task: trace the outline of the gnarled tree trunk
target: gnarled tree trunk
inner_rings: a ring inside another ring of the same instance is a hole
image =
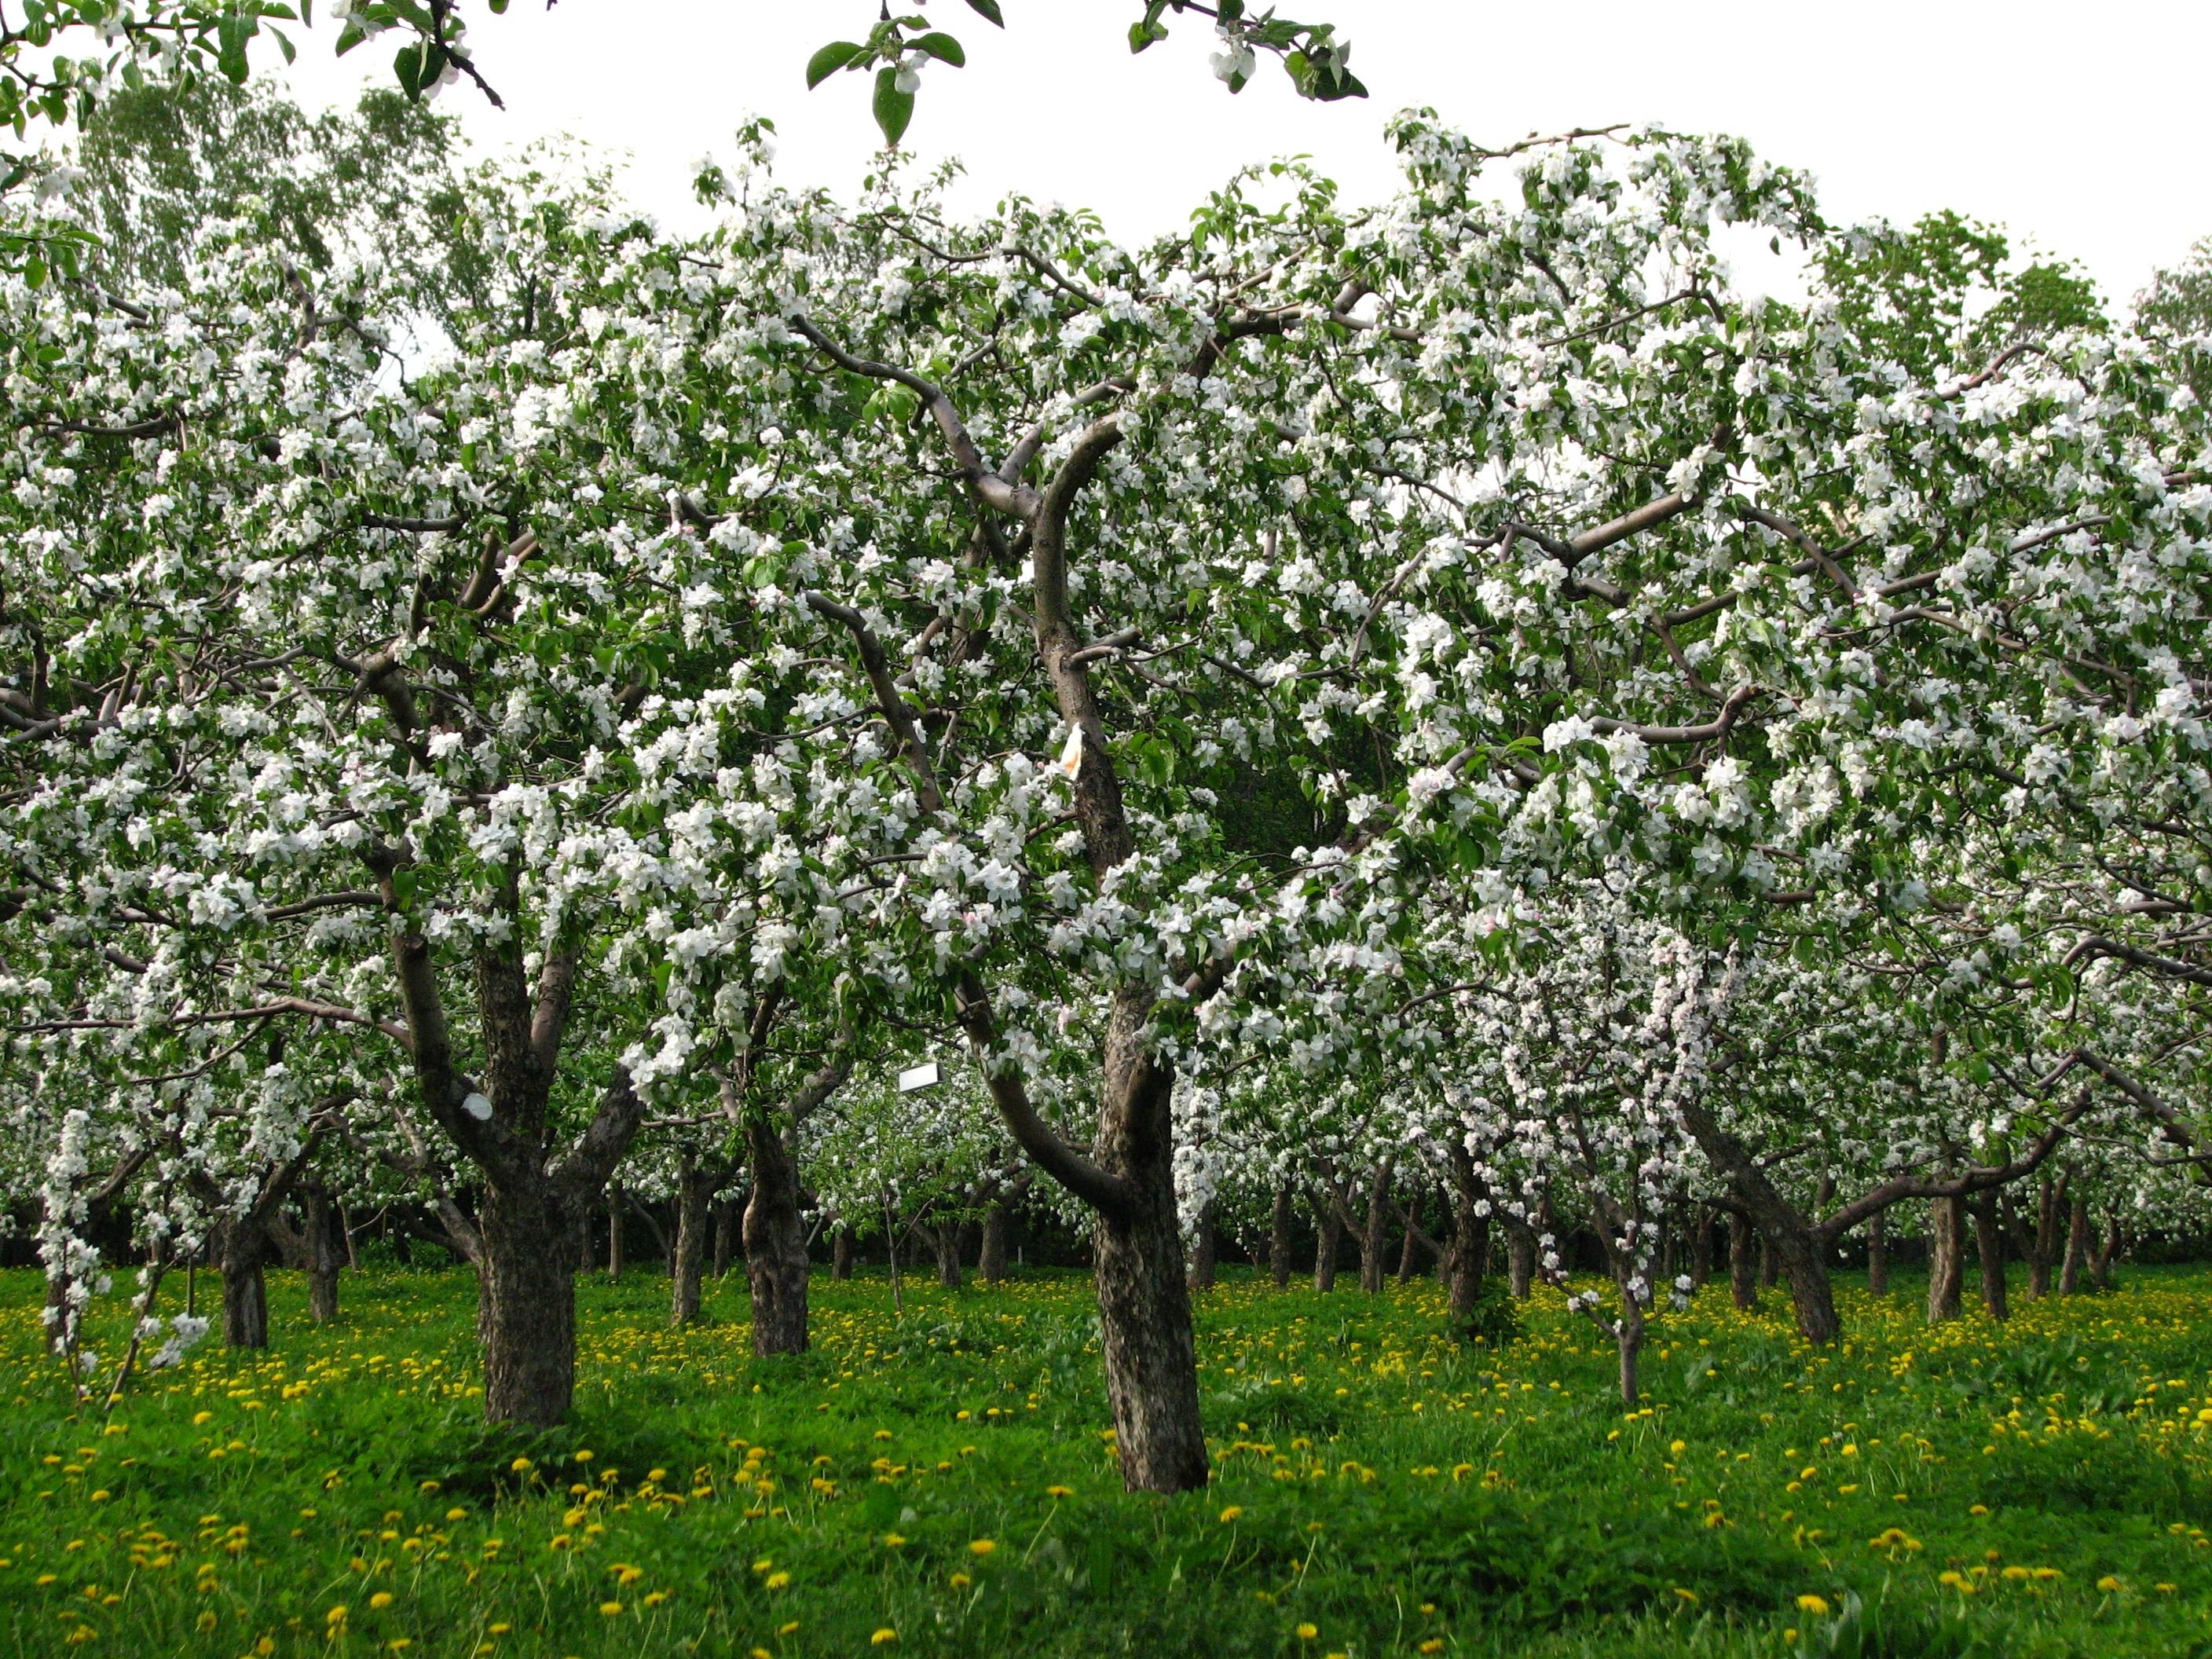
[[[575,1349],[574,1261],[565,1245],[573,1237],[573,1218],[554,1183],[542,1178],[535,1182],[518,1182],[519,1192],[502,1183],[487,1186],[479,1206],[477,1229],[482,1243],[480,1322],[484,1338],[485,1407],[487,1419],[550,1427],[563,1419],[573,1400]]]
[[[1271,1208],[1267,1265],[1273,1285],[1279,1290],[1286,1288],[1292,1271],[1291,1231],[1292,1213],[1292,1192],[1290,1184],[1285,1182],[1276,1188]]]
[[[1386,1226],[1388,1217],[1388,1200],[1395,1160],[1387,1156],[1378,1164],[1370,1179],[1364,1230],[1359,1233],[1360,1286],[1364,1294],[1381,1296],[1385,1287]]]
[[[1509,1216],[1506,1219],[1508,1237],[1508,1275],[1510,1293],[1516,1300],[1525,1300],[1532,1294],[1536,1258],[1536,1242],[1534,1231],[1525,1222]]]
[[[714,1232],[712,1275],[718,1280],[726,1278],[735,1255],[738,1215],[737,1206],[733,1200],[720,1200],[714,1204]]]
[[[270,1238],[258,1216],[222,1218],[216,1224],[215,1243],[221,1278],[225,1345],[235,1348],[265,1348],[270,1344],[264,1270],[271,1249]]]
[[[1985,1311],[1993,1320],[2003,1321],[2008,1318],[2008,1303],[2002,1229],[1995,1191],[1981,1193],[1971,1206],[1980,1274],[1982,1297]]]
[[[1125,1182],[1126,1202],[1098,1214],[1093,1234],[1103,1353],[1122,1476],[1129,1489],[1170,1492],[1203,1486],[1211,1473],[1198,1401],[1193,1325],[1173,1176],[1172,1072],[1152,1060],[1143,1046],[1151,998],[1125,992],[1117,997],[1107,1037],[1103,1099],[1093,1153],[1104,1169]]]
[[[1194,1291],[1212,1291],[1216,1285],[1218,1243],[1214,1224],[1214,1202],[1210,1200],[1202,1208],[1194,1229],[1188,1268],[1188,1287]]]
[[[2059,1285],[2059,1293],[2063,1296],[2078,1294],[2081,1278],[2088,1260],[2090,1246],[2090,1219],[2087,1201],[2077,1196],[2069,1201],[2068,1231]]]
[[[936,1263],[938,1281],[942,1287],[957,1290],[963,1288],[964,1281],[960,1251],[959,1228],[957,1222],[943,1221],[929,1228]]]
[[[1008,1237],[1010,1230],[1008,1212],[1005,1202],[994,1199],[987,1205],[982,1218],[977,1271],[977,1279],[989,1285],[1005,1284],[1008,1279]]]
[[[1316,1242],[1312,1287],[1317,1291],[1329,1292],[1334,1288],[1342,1229],[1332,1194],[1325,1194],[1316,1205]]]
[[[1711,1205],[1699,1205],[1697,1209],[1692,1239],[1690,1272],[1694,1289],[1702,1289],[1711,1279],[1715,1257],[1714,1243],[1715,1217]]]
[[[686,1159],[678,1174],[677,1187],[678,1231],[671,1261],[672,1326],[678,1328],[698,1322],[702,1314],[702,1285],[708,1249],[713,1193],[720,1182],[720,1171]]]
[[[626,1192],[621,1182],[611,1182],[606,1189],[605,1201],[609,1228],[606,1273],[610,1283],[619,1283],[625,1262],[624,1247],[628,1206]]]
[[[761,1357],[805,1352],[809,1346],[808,1302],[809,1269],[796,1167],[781,1134],[763,1113],[749,1115],[745,1127],[753,1184],[744,1221],[744,1241],[751,1303],[753,1352]]]
[[[2109,1215],[2101,1243],[2091,1258],[2088,1269],[2092,1282],[2102,1291],[2112,1289],[2112,1270],[2118,1258],[2123,1238],[2121,1224],[2118,1213]]]
[[[1878,1298],[1887,1297],[1889,1291],[1889,1261],[1887,1241],[1887,1219],[1885,1214],[1876,1214],[1867,1222],[1868,1269],[1869,1295]]]
[[[1739,1310],[1753,1310],[1759,1306],[1758,1259],[1751,1225],[1741,1212],[1732,1212],[1729,1218],[1729,1261],[1733,1305]]]
[[[855,1249],[854,1235],[849,1225],[840,1224],[834,1234],[832,1249],[832,1279],[842,1281],[852,1279],[854,1266]]]
[[[1929,1200],[1928,1239],[1929,1266],[1927,1311],[1928,1322],[1933,1324],[1960,1317],[1962,1310],[1963,1249],[1960,1200],[1941,1196]]]
[[[1444,1255],[1446,1290],[1449,1319],[1455,1328],[1471,1318],[1489,1263],[1491,1222],[1483,1210],[1488,1197],[1467,1149],[1455,1139],[1449,1145],[1451,1236]]]

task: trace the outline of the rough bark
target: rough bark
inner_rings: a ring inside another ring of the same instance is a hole
[[[929,1229],[936,1264],[938,1281],[941,1287],[956,1290],[963,1288],[964,1282],[960,1250],[959,1226],[956,1221],[941,1221]]]
[[[680,1170],[677,1184],[678,1231],[671,1259],[672,1327],[680,1328],[697,1322],[702,1315],[702,1284],[708,1252],[713,1192],[720,1183],[720,1171],[687,1160]]]
[[[2059,1294],[2068,1296],[2079,1293],[2081,1277],[2089,1256],[2090,1222],[2087,1201],[2077,1196],[2069,1201],[2068,1231],[2059,1284]]]
[[[258,1216],[228,1217],[217,1223],[215,1241],[222,1286],[224,1341],[229,1348],[267,1348],[269,1335],[264,1270],[272,1243]]]
[[[832,1249],[832,1278],[836,1280],[849,1280],[853,1276],[855,1255],[854,1238],[850,1227],[841,1224],[834,1235]]]
[[[605,1201],[609,1229],[606,1273],[610,1284],[619,1282],[624,1266],[624,1245],[628,1206],[626,1192],[621,1182],[611,1182],[606,1188]]]
[[[2122,1228],[2118,1214],[2109,1216],[2100,1243],[2091,1257],[2088,1266],[2089,1276],[2094,1285],[2101,1291],[2112,1289],[2112,1269],[2117,1260],[2122,1242]]]
[[[1174,1492],[1204,1486],[1211,1472],[1198,1400],[1193,1325],[1173,1178],[1172,1073],[1146,1053],[1143,1035],[1151,1000],[1124,994],[1118,999],[1108,1033],[1103,1109],[1094,1147],[1106,1170],[1124,1182],[1125,1201],[1099,1213],[1093,1232],[1103,1353],[1123,1480],[1129,1490]]]
[[[2028,1296],[2033,1299],[2047,1299],[2052,1293],[2053,1270],[2063,1248],[2068,1176],[2063,1171],[2056,1179],[2046,1177],[2039,1183],[2037,1211],[2033,1230],[2023,1229],[2026,1257],[2029,1267]]]
[[[1779,1281],[1781,1267],[1779,1254],[1775,1249],[1771,1237],[1761,1231],[1758,1243],[1758,1267],[1759,1285],[1762,1290],[1773,1288]]]
[[[1929,1200],[1928,1236],[1929,1267],[1927,1311],[1928,1322],[1933,1324],[1960,1317],[1962,1310],[1963,1252],[1960,1199],[1940,1196]]]
[[[994,1199],[983,1211],[976,1277],[984,1283],[996,1285],[1006,1283],[1008,1277],[1008,1256],[1009,1215],[1006,1204]]]
[[[2009,1312],[2002,1233],[1995,1191],[1982,1194],[1971,1203],[1984,1308],[1990,1317],[2001,1322],[2008,1319]]]
[[[521,1191],[488,1187],[479,1206],[477,1231],[482,1241],[480,1319],[485,1339],[485,1410],[488,1419],[551,1427],[565,1418],[573,1397],[575,1349],[574,1261],[565,1246],[573,1235],[571,1217],[555,1183],[542,1181]]]
[[[332,1323],[337,1318],[339,1297],[338,1275],[343,1260],[331,1198],[327,1189],[315,1185],[308,1188],[302,1201],[302,1269],[307,1279],[310,1318],[319,1326]]]
[[[1489,1265],[1490,1224],[1488,1214],[1481,1212],[1488,1196],[1467,1150],[1455,1139],[1449,1145],[1451,1235],[1444,1257],[1449,1316],[1455,1327],[1470,1319]]]
[[[1358,1234],[1361,1291],[1375,1297],[1382,1294],[1385,1285],[1386,1230],[1389,1194],[1394,1169],[1394,1160],[1387,1156],[1377,1166],[1370,1178],[1364,1229]]]
[[[1333,1198],[1325,1194],[1315,1206],[1316,1215],[1316,1243],[1313,1274],[1313,1287],[1317,1291],[1328,1292],[1334,1290],[1340,1248],[1342,1227]]]
[[[1273,1196],[1271,1211],[1267,1265],[1273,1285],[1279,1290],[1286,1288],[1291,1273],[1291,1231],[1292,1212],[1292,1190],[1288,1182],[1278,1185]]]
[[[1217,1278],[1218,1243],[1214,1222],[1214,1203],[1210,1200],[1202,1208],[1194,1229],[1188,1270],[1188,1286],[1194,1291],[1212,1291],[1215,1286]]]
[[[759,1357],[800,1353],[808,1348],[808,1264],[796,1166],[781,1134],[763,1113],[750,1115],[745,1127],[753,1185],[744,1218],[744,1243],[751,1303],[753,1352]]]
[[[1691,1273],[1694,1288],[1701,1290],[1712,1277],[1715,1253],[1714,1245],[1715,1216],[1711,1206],[1699,1206],[1692,1238]]]
[[[1536,1243],[1534,1232],[1525,1223],[1509,1218],[1507,1222],[1508,1236],[1508,1269],[1510,1294],[1516,1300],[1526,1300],[1533,1291],[1536,1255]]]
[[[1887,1240],[1887,1217],[1878,1214],[1869,1219],[1867,1225],[1868,1273],[1869,1295],[1878,1298],[1887,1297],[1889,1291],[1889,1261]]]
[[[1729,1263],[1733,1304],[1738,1310],[1752,1310],[1759,1307],[1757,1255],[1750,1224],[1740,1212],[1729,1217]]]
[[[738,1209],[733,1200],[721,1200],[714,1204],[714,1232],[712,1275],[718,1280],[727,1277],[735,1253]]]

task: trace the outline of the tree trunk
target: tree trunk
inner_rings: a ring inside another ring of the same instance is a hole
[[[2102,1241],[2089,1261],[2089,1273],[2092,1282],[2100,1291],[2109,1291],[2112,1287],[2111,1271],[2115,1263],[2122,1240],[2122,1231],[2118,1215],[2115,1213],[2108,1218]]]
[[[2029,1269],[2028,1295],[2031,1299],[2047,1299],[2052,1294],[2052,1270],[2062,1246],[2062,1218],[2064,1214],[2067,1177],[2063,1173],[2055,1179],[2046,1176],[2039,1184],[2037,1212],[2027,1255]]]
[[[1008,1249],[1009,1217],[1006,1204],[994,1199],[984,1210],[976,1277],[984,1283],[996,1285],[1008,1281]]]
[[[1928,1322],[1933,1324],[1960,1317],[1962,1310],[1963,1254],[1960,1200],[1953,1197],[1929,1200],[1928,1240],[1929,1267],[1927,1312]]]
[[[1622,1317],[1617,1322],[1616,1341],[1619,1361],[1619,1385],[1625,1410],[1636,1410],[1639,1397],[1640,1352],[1646,1325],[1643,1309],[1632,1300],[1624,1300]]]
[[[936,1262],[938,1281],[942,1287],[955,1290],[963,1288],[964,1280],[959,1246],[959,1230],[957,1222],[946,1221],[935,1224],[930,1230]]]
[[[1408,1206],[1405,1217],[1405,1226],[1395,1277],[1397,1284],[1403,1285],[1409,1283],[1414,1275],[1417,1266],[1417,1249],[1419,1239],[1418,1203]]]
[[[1759,1306],[1757,1253],[1750,1224],[1741,1213],[1731,1213],[1729,1218],[1729,1261],[1733,1304],[1738,1310],[1753,1310]]]
[[[808,1298],[809,1268],[795,1165],[781,1135],[765,1115],[754,1114],[747,1119],[748,1150],[753,1180],[744,1221],[744,1243],[750,1294],[753,1352],[761,1357],[805,1352],[809,1346]]]
[[[726,1278],[730,1269],[735,1251],[738,1221],[738,1206],[732,1200],[722,1200],[715,1202],[713,1207],[714,1218],[712,1273],[718,1281]]]
[[[1691,1273],[1694,1289],[1701,1290],[1710,1281],[1713,1270],[1715,1218],[1711,1206],[1699,1206],[1692,1239]]]
[[[1335,1281],[1342,1228],[1332,1198],[1325,1195],[1316,1206],[1317,1235],[1313,1278],[1314,1290],[1325,1292],[1333,1291]]]
[[[1385,1285],[1386,1225],[1388,1216],[1388,1199],[1395,1160],[1386,1157],[1378,1165],[1370,1180],[1364,1228],[1359,1237],[1360,1255],[1360,1286],[1363,1292],[1375,1297],[1382,1294]]]
[[[832,1249],[832,1276],[834,1280],[849,1280],[853,1276],[855,1252],[854,1234],[849,1225],[840,1224],[834,1236]]]
[[[1188,1285],[1192,1291],[1212,1291],[1216,1285],[1218,1243],[1214,1224],[1214,1202],[1209,1199],[1197,1218],[1188,1271]]]
[[[2068,1233],[2059,1285],[2059,1294],[2069,1296],[2079,1293],[2081,1276],[2087,1261],[2089,1249],[2090,1225],[2088,1207],[2085,1200],[2076,1197],[2070,1200]]]
[[[1985,1192],[1978,1195],[1971,1206],[1984,1310],[1991,1319],[2002,1322],[2008,1318],[2008,1303],[2002,1229],[1996,1193]]]
[[[327,1190],[317,1185],[307,1188],[302,1200],[304,1259],[303,1267],[307,1279],[310,1316],[319,1326],[335,1322],[338,1310],[338,1277],[342,1259],[331,1199]]]
[[[687,1162],[678,1173],[677,1187],[678,1231],[671,1261],[672,1327],[678,1328],[697,1322],[701,1316],[702,1282],[708,1246],[709,1218],[714,1188],[719,1184],[714,1173]]]
[[[1451,1178],[1449,1188],[1451,1233],[1444,1260],[1449,1317],[1455,1328],[1463,1326],[1471,1317],[1490,1261],[1490,1217],[1477,1211],[1487,1197],[1468,1151],[1455,1139],[1449,1147]]]
[[[488,1186],[482,1194],[477,1224],[482,1243],[480,1323],[484,1338],[485,1413],[489,1422],[514,1421],[544,1428],[561,1422],[572,1404],[575,1353],[574,1274],[576,1264],[568,1251],[574,1222],[550,1182],[540,1181],[520,1194]]]
[[[1536,1256],[1536,1240],[1533,1231],[1526,1223],[1508,1218],[1508,1269],[1510,1294],[1516,1300],[1526,1300],[1533,1291]]]
[[[624,1264],[624,1236],[627,1216],[627,1200],[623,1183],[611,1181],[606,1189],[606,1206],[609,1226],[607,1277],[611,1284],[619,1282]]]
[[[1780,1274],[1779,1256],[1770,1237],[1761,1229],[1758,1242],[1758,1261],[1759,1282],[1761,1289],[1772,1288],[1778,1283]]]
[[[1204,1437],[1198,1392],[1193,1319],[1174,1180],[1173,1071],[1153,1059],[1146,1043],[1151,995],[1126,990],[1118,994],[1105,1036],[1102,1100],[1092,1153],[1103,1169],[1121,1179],[1123,1200],[1097,1213],[1092,1238],[1103,1358],[1122,1479],[1127,1490],[1170,1493],[1203,1487],[1212,1464]]]
[[[1889,1291],[1889,1261],[1887,1246],[1887,1215],[1878,1213],[1867,1222],[1868,1273],[1869,1294],[1877,1298],[1886,1298]]]
[[[222,1285],[224,1340],[228,1347],[263,1349],[270,1345],[264,1271],[270,1248],[270,1238],[259,1222],[252,1217],[232,1217],[217,1223],[216,1244]]]
[[[1292,1197],[1291,1186],[1286,1182],[1277,1186],[1272,1204],[1268,1250],[1268,1267],[1274,1286],[1279,1290],[1286,1289],[1291,1272],[1291,1226],[1292,1210]]]

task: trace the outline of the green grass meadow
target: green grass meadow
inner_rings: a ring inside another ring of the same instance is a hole
[[[488,1431],[481,1422],[471,1279],[454,1273],[349,1273],[340,1322],[316,1329],[293,1275],[271,1277],[273,1348],[261,1356],[202,1350],[126,1394],[110,1420],[71,1410],[58,1362],[39,1353],[37,1275],[0,1274],[0,1644],[20,1654],[347,1656],[980,1655],[1395,1656],[1400,1655],[2212,1655],[2212,1285],[2201,1268],[2136,1269],[2113,1294],[2021,1304],[2003,1328],[1978,1316],[1930,1330],[1907,1283],[1884,1304],[1845,1292],[1846,1343],[1820,1352],[1796,1341],[1778,1295],[1747,1316],[1717,1285],[1653,1328],[1642,1410],[1623,1413],[1609,1340],[1544,1291],[1527,1308],[1525,1335],[1499,1350],[1450,1341],[1435,1285],[1318,1295],[1232,1277],[1199,1300],[1201,1376],[1217,1473],[1210,1490],[1171,1499],[1124,1494],[1115,1472],[1086,1279],[1045,1274],[954,1293],[908,1282],[902,1318],[882,1278],[815,1284],[815,1352],[794,1361],[751,1358],[742,1274],[710,1289],[708,1324],[668,1331],[665,1279],[581,1280],[579,1406],[568,1426],[538,1436]],[[92,1323],[93,1346],[118,1352],[125,1320],[119,1291]]]

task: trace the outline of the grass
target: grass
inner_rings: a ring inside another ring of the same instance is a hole
[[[583,1284],[579,1405],[568,1427],[538,1437],[487,1431],[478,1415],[471,1282],[459,1274],[349,1274],[338,1325],[309,1326],[296,1280],[272,1279],[274,1350],[238,1357],[211,1347],[126,1397],[111,1424],[70,1413],[56,1362],[37,1356],[38,1279],[0,1274],[0,1645],[20,1654],[441,1656],[1166,1655],[1863,1656],[2212,1656],[2212,1307],[2202,1269],[2139,1269],[2117,1294],[2020,1306],[2011,1322],[1924,1327],[1908,1286],[1883,1304],[1846,1292],[1847,1344],[1814,1352],[1793,1339],[1781,1303],[1741,1316],[1717,1287],[1654,1327],[1642,1410],[1623,1413],[1608,1343],[1546,1292],[1530,1307],[1526,1337],[1498,1352],[1449,1342],[1434,1286],[1319,1295],[1232,1279],[1200,1299],[1201,1377],[1218,1471],[1211,1490],[1167,1501],[1123,1494],[1112,1461],[1086,1281],[1050,1275],[958,1294],[910,1285],[902,1322],[881,1279],[816,1285],[816,1352],[793,1362],[750,1359],[741,1274],[709,1295],[710,1325],[668,1332],[663,1279]],[[123,1322],[118,1295],[93,1340],[112,1352]]]

